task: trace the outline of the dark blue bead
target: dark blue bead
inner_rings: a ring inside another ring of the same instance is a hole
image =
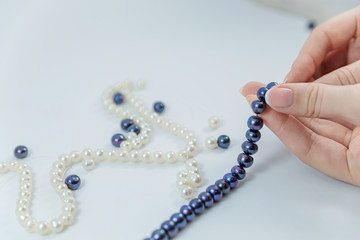
[[[123,119],[121,122],[121,128],[125,131],[127,131],[129,127],[133,125],[134,124],[133,120],[129,119]]]
[[[218,186],[214,185],[210,185],[206,190],[206,192],[210,193],[212,196],[215,202],[216,202],[221,200],[223,196],[223,192],[222,191]]]
[[[141,133],[140,132],[140,127],[137,125],[134,124],[130,126],[127,130],[129,132],[135,132],[137,134]]]
[[[163,103],[159,101],[160,102],[155,102],[153,107],[154,111],[158,113],[162,113],[165,109],[165,107],[164,103]]]
[[[192,199],[189,203],[189,205],[195,213],[196,214],[198,215],[202,213],[205,209],[205,207],[203,203],[200,199],[196,198]]]
[[[229,183],[231,189],[235,188],[237,185],[238,181],[236,177],[235,176],[234,177],[232,173],[228,173],[224,175],[223,179],[227,182]]]
[[[169,239],[165,231],[166,230],[160,229],[155,230],[152,234],[152,238],[155,240],[167,240]]]
[[[256,153],[258,149],[258,148],[257,144],[256,144],[252,142],[247,141],[243,142],[242,146],[242,150],[243,150],[245,154],[250,155],[252,155]]]
[[[26,146],[20,145],[21,146],[17,146],[14,151],[14,153],[15,157],[19,159],[23,159],[27,157],[28,153],[28,150]]]
[[[252,116],[250,117],[249,118],[247,124],[250,129],[253,130],[260,130],[263,126],[263,122],[262,118],[261,118],[257,116]]]
[[[204,204],[206,208],[207,208],[211,207],[214,203],[214,202],[213,198],[211,194],[207,192],[203,192],[199,194],[198,198],[203,201]]]
[[[115,93],[113,99],[115,104],[119,105],[123,103],[124,99],[124,95],[120,93]]]
[[[75,175],[71,175],[69,176],[65,179],[65,183],[70,190],[77,190],[79,187],[81,183],[81,178],[80,180],[79,176]]]
[[[314,21],[310,21],[308,24],[308,29],[312,30],[316,27],[316,23]]]
[[[224,180],[222,179],[220,179],[216,181],[215,184],[216,186],[222,190],[223,195],[227,194],[230,191],[230,187],[229,183],[228,183]]]
[[[278,85],[276,82],[270,82],[266,87],[266,89],[270,90],[272,87]]]
[[[264,112],[266,108],[266,104],[262,101],[256,100],[252,102],[251,106],[254,113],[259,114],[263,113]]]
[[[178,232],[178,228],[176,224],[172,221],[166,220],[168,221],[166,221],[161,225],[161,229],[165,230],[166,234],[167,232],[168,237],[170,237],[171,238],[176,236]]]
[[[234,166],[231,170],[232,175],[236,177],[239,180],[241,180],[245,178],[246,176],[246,172],[244,168],[238,165]]]
[[[191,221],[195,218],[195,214],[191,207],[187,205],[183,205],[180,209],[180,211],[179,212],[184,215],[186,219],[189,223]]]
[[[112,137],[111,141],[112,145],[116,147],[120,147],[120,144],[126,139],[124,135],[119,133],[118,134],[114,134]]]
[[[265,101],[265,95],[267,91],[268,90],[264,87],[260,88],[257,92],[257,96],[259,100],[264,101]]]
[[[226,135],[222,135],[218,137],[217,142],[218,146],[221,148],[225,149],[229,147],[230,143],[230,138]]]
[[[237,160],[240,166],[244,167],[242,168],[247,168],[252,166],[254,160],[253,157],[250,156],[245,154],[246,153],[240,153]]]
[[[146,238],[143,240],[154,240],[154,238]]]
[[[249,129],[246,133],[246,137],[248,141],[252,142],[256,142],[260,140],[261,136],[261,135],[260,131],[256,130],[253,130]]]
[[[186,226],[187,222],[185,216],[181,213],[177,213],[173,214],[170,218],[171,221],[175,223],[178,228],[178,229],[182,229]]]

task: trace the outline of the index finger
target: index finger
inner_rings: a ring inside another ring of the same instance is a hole
[[[356,8],[341,14],[320,25],[314,29],[312,33],[304,45],[299,55],[293,64],[291,70],[287,76],[286,81],[287,83],[296,82],[305,82],[310,81],[316,70],[318,68],[329,52],[346,46],[352,38],[360,37],[360,6]]]

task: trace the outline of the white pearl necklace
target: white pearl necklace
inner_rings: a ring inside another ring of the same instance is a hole
[[[132,132],[126,134],[126,140],[121,143],[120,148],[108,150],[100,149],[94,151],[90,149],[86,149],[81,152],[75,150],[69,154],[61,155],[58,160],[53,163],[50,173],[50,182],[61,200],[62,204],[62,212],[59,217],[49,221],[39,221],[29,215],[33,188],[32,181],[32,173],[28,165],[15,160],[8,163],[4,162],[0,162],[0,174],[4,174],[10,171],[19,174],[19,198],[17,202],[16,212],[19,223],[30,233],[38,233],[42,235],[47,235],[51,233],[60,233],[67,227],[73,224],[77,211],[75,198],[65,183],[64,175],[70,166],[77,164],[81,164],[84,169],[89,171],[94,169],[100,163],[105,161],[116,162],[114,161],[139,163],[140,162],[157,164],[183,162],[185,163],[185,170],[180,171],[177,175],[177,180],[176,185],[182,197],[189,200],[193,195],[193,188],[197,188],[201,186],[202,180],[198,166],[198,162],[193,158],[197,153],[199,144],[193,133],[186,128],[147,109],[141,101],[131,93],[133,86],[133,82],[122,82],[107,90],[102,97],[104,107],[111,113],[121,118],[130,118],[142,129],[138,136]],[[186,144],[185,148],[177,151],[170,151],[166,153],[159,151],[140,150],[149,142],[152,131],[149,124],[144,120],[146,120],[158,127],[168,131],[174,135],[181,138]],[[130,104],[140,115],[140,118],[120,106],[114,104],[112,97],[116,92],[121,92],[125,97],[125,102]],[[137,84],[139,89],[146,87],[143,81]]]

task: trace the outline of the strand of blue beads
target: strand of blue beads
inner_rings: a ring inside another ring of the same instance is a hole
[[[245,178],[246,174],[245,168],[248,168],[252,166],[254,160],[251,155],[255,154],[258,149],[256,142],[260,140],[261,136],[259,131],[263,125],[263,120],[257,115],[262,113],[266,109],[265,96],[266,92],[273,86],[277,85],[277,83],[273,82],[264,87],[259,89],[257,93],[259,100],[252,102],[251,107],[256,115],[250,117],[247,123],[249,128],[245,135],[247,139],[242,145],[243,153],[240,153],[237,159],[239,165],[236,165],[231,169],[230,173],[225,174],[222,179],[217,180],[214,185],[208,186],[205,192],[200,193],[198,197],[191,200],[188,205],[182,206],[179,211],[171,216],[170,219],[162,223],[159,229],[155,230],[152,234],[150,238],[146,238],[145,240],[167,240],[175,237],[179,231],[186,227],[194,218],[204,212],[205,210],[210,208],[214,203],[218,202],[227,194],[236,187],[239,181]]]

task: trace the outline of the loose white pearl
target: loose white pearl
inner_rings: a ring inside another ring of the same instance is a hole
[[[43,235],[48,235],[51,231],[51,227],[49,223],[45,221],[42,221],[38,223],[38,231],[41,235],[45,236]]]
[[[210,118],[209,118],[208,122],[209,126],[213,129],[217,129],[219,127],[220,123],[220,121],[218,117],[214,116]]]
[[[188,175],[188,172],[184,170],[180,171],[177,173],[177,178],[178,180],[182,180],[187,179]]]
[[[29,218],[30,217],[29,214],[19,214],[18,217],[18,221],[20,225],[24,226],[26,222]]]
[[[82,161],[82,165],[84,169],[89,171],[94,169],[96,166],[95,162],[93,159],[89,158],[86,158]]]
[[[192,145],[187,145],[185,149],[187,152],[189,157],[194,157],[197,153],[198,150],[196,146]]]
[[[63,164],[67,167],[71,165],[72,164],[72,160],[70,156],[66,154],[64,154],[59,157],[59,162],[65,163]]]
[[[50,222],[51,226],[52,229],[54,233],[61,233],[59,232],[63,231],[64,227],[64,225],[61,219],[55,219]]]
[[[184,162],[188,159],[187,152],[183,150],[182,150],[178,152],[177,155],[177,160],[181,162]]]
[[[165,162],[165,158],[164,154],[160,151],[155,151],[153,157],[155,162],[159,164],[161,164]]]
[[[189,186],[184,186],[179,189],[179,190],[182,197],[187,200],[191,199],[193,195],[193,189]]]
[[[28,218],[25,223],[25,227],[26,229],[29,233],[33,233],[37,231],[38,225],[37,221],[36,220],[32,218]]]
[[[140,90],[141,90],[145,89],[146,85],[146,81],[142,79],[139,79],[136,83],[136,87]]]
[[[95,157],[94,152],[90,149],[84,149],[82,153],[83,157],[86,158],[84,157],[93,158]]]
[[[176,185],[178,189],[180,189],[184,186],[190,186],[190,182],[186,179],[180,179],[182,180],[177,180]]]
[[[109,161],[113,162],[118,160],[119,158],[119,154],[116,150],[112,149],[114,150],[110,150],[107,155],[108,159],[108,161]]]
[[[140,160],[140,155],[138,151],[134,151],[130,153],[130,161],[133,162],[139,162]]]
[[[102,162],[106,160],[107,152],[103,149],[99,149],[95,151],[95,161],[100,162]]]
[[[83,159],[83,154],[78,151],[72,151],[70,155],[73,160],[74,163],[78,163],[82,161]]]
[[[5,163],[0,163],[0,174],[3,174],[8,172],[9,168],[9,166]]]
[[[199,166],[198,162],[194,159],[190,159],[186,161],[185,165],[187,170],[191,169],[192,168],[197,168]]]
[[[200,170],[198,168],[194,167],[192,168],[188,168],[187,170],[189,175],[196,174],[200,174]]]
[[[126,140],[130,141],[136,138],[137,138],[137,134],[134,132],[128,132],[126,135]]]
[[[197,188],[201,186],[202,180],[201,176],[198,174],[192,174],[190,175],[189,175],[188,179],[190,183],[190,186],[195,187]]]
[[[74,216],[71,214],[63,214],[61,217],[62,222],[63,220],[64,225],[72,225],[74,221]]]
[[[166,156],[166,161],[169,163],[175,163],[177,161],[177,157],[175,152],[173,151],[169,151],[171,152],[167,152],[165,158]]]
[[[208,149],[212,150],[217,148],[218,147],[216,138],[211,136],[209,137],[205,140],[205,145]]]
[[[154,161],[153,160],[152,153],[150,151],[144,150],[146,151],[143,151],[140,155],[142,161],[146,163],[150,163]]]
[[[9,164],[9,170],[14,172],[18,172],[17,171],[19,165],[19,162],[14,160],[15,161],[11,161]]]
[[[124,150],[120,150],[122,151],[119,151],[119,157],[118,157],[120,162],[128,162],[129,160],[129,156],[128,158],[129,153],[126,151]]]
[[[127,141],[123,141],[120,145],[120,147],[121,149],[129,152],[131,151],[133,147],[131,142]]]

